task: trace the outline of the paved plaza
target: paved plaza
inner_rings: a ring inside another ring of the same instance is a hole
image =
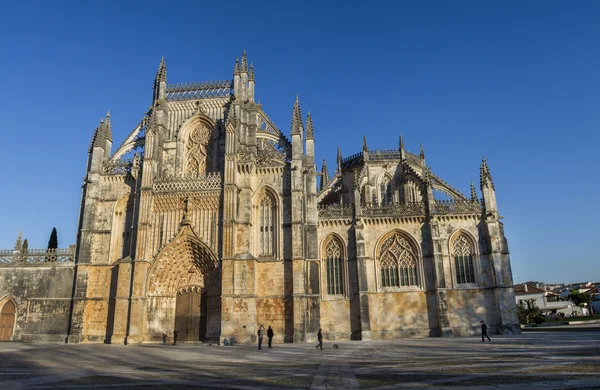
[[[96,345],[0,343],[0,389],[23,388],[123,388],[156,389],[160,388],[227,389],[271,388],[290,389],[334,389],[471,388],[500,388],[513,389],[529,387],[548,389],[600,388],[600,332],[534,332],[516,336],[492,336],[492,343],[482,343],[480,338],[437,338],[338,343],[339,349],[334,349],[331,342],[325,342],[325,350],[318,352],[312,344],[282,344],[260,351],[252,345],[220,346],[199,344],[126,346],[120,345]]]

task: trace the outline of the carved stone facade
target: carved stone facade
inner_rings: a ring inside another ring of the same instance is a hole
[[[320,327],[327,339],[378,339],[420,336],[471,335],[478,331],[480,319],[488,322],[491,332],[519,333],[508,249],[496,205],[494,185],[485,159],[481,166],[482,201],[478,199],[473,187],[469,198],[437,177],[426,164],[423,149],[418,156],[405,150],[402,140],[395,150],[369,150],[366,139],[361,152],[344,159],[338,149],[337,168],[332,177],[324,163],[319,174],[314,159],[315,137],[310,112],[304,121],[298,97],[293,107],[290,141],[271,121],[255,98],[254,68],[248,66],[246,54],[235,64],[233,81],[167,85],[165,64],[162,60],[155,80],[153,104],[137,127],[113,154],[110,114],[100,123],[93,136],[82,199],[72,293],[67,339],[71,342],[96,342],[131,343],[160,341],[177,329],[185,340],[212,340],[227,344],[256,342],[258,326],[273,326],[276,342],[313,342]],[[446,200],[435,199],[435,193],[444,193]]]

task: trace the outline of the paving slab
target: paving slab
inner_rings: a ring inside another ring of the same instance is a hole
[[[528,387],[550,389],[600,389],[600,332],[544,332],[510,336],[497,336],[484,343],[478,338],[438,338],[337,342],[339,348],[334,350],[331,343],[326,343],[323,351],[315,350],[313,344],[279,344],[270,349],[257,350],[253,345],[220,346],[199,344],[174,346],[170,345],[40,344],[0,343],[0,389],[61,389],[114,388],[243,389],[448,389],[477,388],[518,389]]]

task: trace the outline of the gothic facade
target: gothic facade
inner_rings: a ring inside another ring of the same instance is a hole
[[[160,341],[177,330],[186,341],[255,342],[259,325],[273,326],[276,342],[301,342],[314,340],[320,327],[327,339],[380,339],[422,336],[472,335],[477,332],[480,320],[486,320],[492,332],[519,333],[509,254],[496,204],[494,184],[485,159],[480,167],[480,200],[473,185],[467,197],[434,174],[426,164],[424,152],[413,154],[404,149],[402,137],[394,150],[371,150],[365,138],[361,152],[344,158],[338,148],[336,167],[332,175],[324,162],[319,169],[315,161],[315,131],[310,114],[303,118],[298,97],[293,106],[290,139],[274,125],[255,98],[255,72],[245,55],[235,64],[233,80],[167,85],[166,64],[161,61],[155,81],[152,106],[125,141],[113,151],[110,114],[97,126],[92,139],[83,190],[77,244],[72,258],[37,267],[61,273],[60,286],[46,289],[46,303],[32,304],[8,275],[36,264],[12,261],[20,251],[6,252],[0,272],[0,297],[8,301],[15,339],[35,339],[36,330],[47,335],[46,340],[125,343]],[[56,326],[50,330],[36,327],[31,307],[54,313]],[[71,298],[59,305],[58,293]]]

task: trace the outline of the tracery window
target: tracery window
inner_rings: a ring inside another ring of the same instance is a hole
[[[343,295],[345,286],[344,279],[344,267],[342,243],[336,237],[332,237],[325,243],[324,254],[326,266],[327,288],[327,293],[331,295]]]
[[[384,205],[392,203],[392,189],[391,180],[387,177],[383,179],[383,180],[380,184],[380,201],[382,205]]]
[[[453,251],[456,274],[456,280],[458,284],[475,283],[475,278],[473,262],[473,249],[470,241],[464,234],[460,234],[453,242]]]
[[[395,287],[418,286],[417,269],[417,256],[415,250],[408,240],[401,233],[395,233],[386,239],[381,246],[379,257],[380,261],[381,281],[382,287]]]
[[[274,198],[269,193],[265,193],[261,199],[259,205],[259,254],[265,256],[273,256],[275,252],[275,207],[276,203]]]
[[[209,161],[208,144],[210,139],[211,133],[210,129],[205,125],[203,124],[191,130],[186,143],[186,164],[185,171],[187,174],[202,175],[206,174],[207,164],[208,159]]]

